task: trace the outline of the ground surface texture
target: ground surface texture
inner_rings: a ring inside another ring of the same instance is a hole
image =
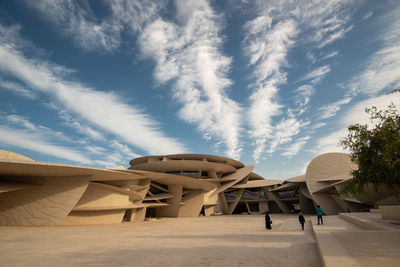
[[[137,223],[124,223],[120,225],[65,227],[47,227],[43,228],[23,227],[0,227],[0,266],[145,266],[321,266],[321,261],[310,223],[306,224],[305,231],[301,231],[296,215],[278,215],[272,214],[273,229],[268,232],[265,228],[263,215],[240,215],[207,217],[158,219]]]

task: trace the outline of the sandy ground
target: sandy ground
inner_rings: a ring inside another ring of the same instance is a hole
[[[370,231],[366,232],[337,232],[333,234],[343,247],[347,249],[353,257],[360,265],[365,267],[388,266],[400,266],[400,232],[389,232]]]
[[[267,231],[264,226],[264,217],[260,215],[242,215],[169,219],[162,219],[137,223],[126,223],[118,225],[70,227],[48,227],[44,228],[22,227],[0,227],[0,266],[69,266],[73,265],[98,266],[274,266],[322,266],[310,224],[306,225],[306,231],[300,231],[300,226],[293,215],[278,215],[272,214],[273,230]],[[292,219],[290,223],[281,223],[286,219]]]

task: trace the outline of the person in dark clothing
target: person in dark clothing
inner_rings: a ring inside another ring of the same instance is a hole
[[[317,210],[316,208],[317,214],[318,225],[320,225],[320,221],[323,226],[323,221],[322,217],[323,213],[321,208],[318,204],[317,206]]]
[[[301,212],[299,212],[299,214],[298,218],[302,228],[303,231],[304,229],[305,219]]]
[[[266,229],[271,230],[271,223],[272,223],[271,219],[269,215],[269,211],[265,211],[265,219]]]

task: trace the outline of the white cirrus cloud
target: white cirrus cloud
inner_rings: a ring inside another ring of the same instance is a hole
[[[318,129],[322,127],[326,126],[326,123],[322,122],[318,122],[313,124],[310,126],[310,128],[316,130],[314,129]]]
[[[372,18],[373,13],[374,12],[370,11],[368,12],[363,16],[362,20],[366,20],[370,18],[371,16]]]
[[[47,127],[40,125],[35,124],[30,121],[25,117],[15,114],[8,114],[4,112],[0,112],[1,117],[3,124],[12,127],[10,128],[15,128],[24,130],[27,132],[32,132],[39,133],[44,136],[46,135],[49,140],[55,140],[58,142],[68,142],[72,144],[73,140],[60,131],[55,131]],[[23,140],[20,141],[23,142]]]
[[[313,65],[318,62],[332,58],[333,58],[340,55],[340,53],[338,50],[334,50],[330,52],[321,51],[319,54],[320,55],[316,55],[310,51],[306,53],[306,60],[310,62],[309,66]]]
[[[14,82],[5,80],[1,78],[0,79],[0,88],[2,88],[12,92],[18,95],[31,99],[36,99],[37,97],[36,93],[31,90],[27,89],[26,86],[22,85],[19,83]]]
[[[221,50],[223,39],[219,36],[221,18],[214,13],[208,1],[176,1],[178,22],[174,23],[159,19],[148,25],[141,34],[139,43],[144,56],[154,59],[156,66],[154,73],[155,79],[161,84],[173,80],[173,96],[182,106],[179,112],[179,117],[185,121],[195,125],[205,139],[217,138],[217,142],[223,141],[226,147],[225,154],[236,159],[240,159],[241,147],[239,141],[240,134],[241,108],[237,103],[228,97],[227,91],[232,82],[227,76],[231,63],[231,58],[224,56]]]
[[[21,116],[14,114],[10,114],[12,115],[6,115],[5,118],[6,121],[15,125],[31,130],[36,130],[37,128],[37,127],[25,118]]]
[[[107,151],[107,149],[102,146],[101,147],[96,145],[87,145],[86,147],[85,145],[85,149],[89,154],[100,155],[104,155]]]
[[[120,45],[120,29],[118,24],[112,23],[113,21],[105,20],[98,22],[93,11],[90,6],[89,2],[83,1],[59,0],[40,0],[34,2],[30,1],[26,1],[26,3],[39,12],[42,18],[52,23],[57,29],[57,31],[69,36],[80,46],[85,49],[90,50],[99,49],[99,48],[110,51],[114,49]]]
[[[359,94],[364,94],[370,97],[374,97],[384,90],[391,90],[400,88],[400,14],[400,9],[398,8],[383,16],[385,17],[380,22],[386,30],[377,37],[382,41],[382,47],[369,58],[365,64],[365,67],[363,71],[352,78],[348,85],[343,86],[341,87],[350,88],[343,98],[335,102],[320,108],[320,119],[326,119],[335,116],[337,112],[341,109],[343,105],[350,103],[354,97]]]
[[[83,123],[78,119],[76,117],[72,116],[65,110],[59,107],[52,107],[59,111],[59,117],[64,120],[66,125],[75,129],[80,133],[89,137],[95,140],[104,140],[102,133]]]
[[[93,162],[81,153],[81,152],[71,148],[54,144],[47,141],[48,136],[37,133],[33,133],[18,129],[8,128],[0,125],[0,143],[34,151],[39,152],[37,153],[45,154],[72,161],[84,164],[90,164]]]
[[[280,122],[276,126],[273,117],[281,114],[282,106],[278,101],[279,87],[286,83],[287,69],[290,65],[287,61],[287,57],[294,46],[305,44],[314,48],[322,48],[344,37],[352,28],[350,22],[354,1],[300,1],[296,2],[286,1],[259,1],[253,5],[257,15],[244,25],[245,37],[243,43],[244,54],[248,57],[250,67],[252,68],[254,81],[251,85],[252,92],[249,98],[250,104],[248,115],[248,120],[250,128],[249,132],[255,146],[253,157],[257,161],[265,151],[272,152],[281,144],[288,142],[297,134],[298,130],[289,131],[293,136],[282,138],[282,132],[278,129]],[[298,109],[297,117],[306,111],[305,106],[308,102],[313,90],[311,86],[307,88],[303,88],[303,92],[296,92],[300,95],[294,100],[304,105]],[[325,65],[311,73],[304,79],[310,79],[313,85],[319,83],[330,70],[330,65]],[[290,116],[284,120],[291,121],[297,120],[292,126],[299,125],[303,127],[309,123]],[[308,53],[308,59],[312,64],[322,59],[317,58],[313,53]]]
[[[110,145],[110,146],[114,148],[114,150],[118,151],[126,156],[130,157],[131,158],[135,158],[142,157],[142,155],[135,153],[130,149],[127,145],[123,144],[122,143],[115,140],[113,140]]]
[[[296,99],[295,101],[296,103],[300,108],[307,105],[309,103],[310,99],[310,97],[314,94],[315,90],[314,86],[308,84],[298,87],[295,91],[296,95]]]
[[[304,146],[310,138],[310,136],[305,136],[296,140],[296,142],[295,142],[289,146],[283,149],[284,151],[284,152],[280,154],[287,157],[292,157],[298,154],[298,153]]]
[[[174,139],[166,136],[159,128],[159,124],[138,108],[123,101],[121,97],[112,92],[107,92],[97,91],[78,82],[69,81],[57,75],[63,68],[44,61],[30,59],[24,56],[22,52],[16,49],[12,44],[13,39],[6,42],[0,42],[0,71],[20,80],[33,89],[51,96],[59,105],[64,107],[67,111],[76,115],[95,126],[114,134],[122,138],[127,142],[151,154],[160,154],[177,153],[186,151],[185,146]],[[52,71],[56,68],[56,72]]]
[[[342,39],[347,33],[353,29],[353,25],[351,25],[347,27],[334,32],[331,34],[320,43],[320,44],[316,47],[321,48],[330,44],[339,39]],[[335,26],[332,30],[336,30]]]
[[[310,97],[315,93],[315,86],[321,82],[322,80],[326,75],[326,74],[330,72],[330,67],[329,65],[325,65],[311,71],[301,78],[300,81],[306,81],[310,80],[311,84],[306,84],[299,87],[293,92],[297,95],[295,95],[295,102],[298,107],[294,110],[297,111],[297,116],[298,116],[304,113],[307,109],[307,105],[308,105],[310,101]]]
[[[310,80],[311,84],[306,84],[299,87],[293,92],[296,93],[295,99],[295,103],[298,105],[297,112],[297,117],[305,112],[307,108],[306,107],[309,103],[310,102],[310,98],[315,92],[315,86],[321,82],[322,80],[326,75],[326,74],[330,72],[330,67],[329,65],[325,65],[315,69],[308,73],[299,80],[301,81],[305,81]]]
[[[269,150],[268,148],[268,153],[272,153],[277,150],[280,145],[293,141],[293,137],[299,134],[301,129],[309,124],[309,122],[308,121],[304,121],[298,120],[299,119],[292,117],[293,118],[288,117],[290,118],[285,118],[280,121],[274,128],[274,138],[271,140]]]
[[[342,152],[343,150],[338,144],[340,140],[347,136],[348,131],[347,128],[350,124],[356,124],[354,123],[365,124],[371,126],[374,124],[370,121],[369,116],[365,111],[366,108],[370,108],[373,106],[377,107],[379,111],[380,110],[386,109],[390,103],[394,103],[399,111],[400,107],[400,92],[396,92],[391,94],[374,97],[369,98],[354,105],[345,112],[341,117],[337,124],[336,129],[329,134],[317,140],[316,150],[314,152],[318,154],[329,152]]]
[[[99,147],[95,146],[89,146],[85,148],[92,153],[96,154],[100,154],[102,155],[101,159],[96,159],[94,162],[107,168],[115,168],[118,166],[124,165],[128,162],[133,158],[141,157],[141,155],[134,153],[127,145],[115,140],[111,140],[107,145],[108,149],[103,149]]]
[[[358,103],[353,106],[346,112],[348,116],[342,116],[341,121],[342,125],[347,125],[355,123],[365,124],[369,125],[373,125],[370,120],[368,115],[365,111],[366,108],[370,108],[374,105],[379,110],[387,109],[387,108],[391,102],[396,106],[398,111],[400,111],[400,92],[394,92],[394,93],[382,95],[381,96],[369,98]]]
[[[385,14],[383,21],[381,23],[386,30],[377,37],[382,40],[382,47],[369,58],[365,64],[364,70],[358,75],[353,78],[348,87],[356,93],[362,93],[372,97],[385,90],[397,89],[400,88],[400,8],[396,8],[388,14]]]
[[[367,60],[364,70],[354,77],[347,86],[350,90],[344,98],[330,105],[321,108],[321,118],[328,118],[335,115],[342,105],[349,103],[356,94],[366,94],[369,98],[358,103],[349,108],[346,112],[342,113],[339,119],[337,129],[330,134],[318,140],[317,149],[319,153],[334,151],[343,151],[338,146],[339,140],[347,136],[347,126],[356,123],[371,125],[368,115],[365,112],[365,108],[369,108],[375,106],[379,109],[385,109],[392,102],[398,107],[400,107],[400,94],[397,92],[390,94],[379,96],[376,95],[385,90],[389,91],[400,87],[400,30],[400,18],[399,7],[384,16],[379,22],[385,30],[376,37],[382,41],[382,47]]]
[[[328,53],[321,52],[321,56],[320,60],[323,60],[335,57],[339,55],[340,55],[339,51],[335,50],[333,51],[332,51]]]
[[[109,52],[115,50],[120,46],[122,33],[126,30],[129,32],[134,31],[134,32],[141,31],[143,26],[151,21],[157,16],[157,12],[165,6],[166,1],[119,0],[113,1],[104,1],[103,4],[107,14],[102,17],[97,16],[96,12],[92,8],[90,2],[86,1],[60,0],[39,0],[34,2],[30,1],[25,1],[28,5],[39,13],[43,19],[49,21],[53,24],[57,31],[71,38],[77,45],[86,50],[100,50]]]
[[[93,162],[79,150],[68,147],[64,145],[60,145],[61,142],[65,144],[68,138],[62,135],[62,133],[56,132],[46,127],[35,125],[24,117],[14,114],[7,115],[2,113],[0,117],[1,126],[0,127],[0,144],[17,147],[24,149],[31,150],[43,154],[54,156],[63,159],[84,164],[92,164]]]
[[[326,75],[326,74],[330,72],[330,70],[331,70],[329,65],[324,65],[322,66],[317,68],[310,72],[300,79],[302,81],[311,80],[311,83],[315,85],[321,82],[321,81]]]
[[[293,19],[298,23],[298,27],[301,34],[298,41],[301,43],[312,43],[318,48],[322,48],[331,43],[344,37],[346,33],[350,31],[353,27],[350,23],[352,15],[357,9],[358,2],[351,0],[339,0],[327,1],[313,0],[285,1],[275,0],[269,1],[259,0],[252,4],[256,12],[270,18],[271,24],[288,19]]]
[[[351,96],[347,96],[335,102],[324,106],[320,108],[319,109],[319,119],[321,120],[330,118],[336,115],[336,113],[340,110],[343,105],[350,103],[350,102],[352,99],[352,97]]]
[[[273,137],[273,132],[272,117],[279,114],[281,106],[277,100],[278,86],[286,82],[286,73],[280,69],[286,64],[286,58],[288,51],[293,44],[293,39],[297,34],[296,23],[291,20],[285,21],[277,24],[271,27],[271,19],[265,16],[260,16],[249,22],[245,26],[247,33],[245,40],[244,52],[249,58],[250,64],[254,66],[254,73],[255,83],[251,86],[253,91],[249,98],[250,102],[250,107],[248,113],[250,131],[250,135],[255,141],[255,149],[253,153],[253,157],[257,162],[266,148],[267,140]]]

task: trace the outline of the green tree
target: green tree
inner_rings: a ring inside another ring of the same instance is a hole
[[[366,185],[372,185],[376,192],[380,188],[385,187],[392,192],[395,197],[399,200],[400,184],[400,115],[396,109],[395,105],[391,103],[386,110],[379,110],[375,107],[364,110],[369,114],[372,126],[358,124],[353,124],[348,127],[348,136],[340,141],[339,145],[350,151],[352,161],[358,165],[358,169],[353,171],[352,174],[354,179],[341,190],[341,193],[348,194],[362,193]]]

